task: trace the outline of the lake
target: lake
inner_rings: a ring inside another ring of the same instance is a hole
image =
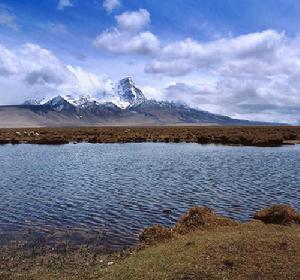
[[[49,232],[55,229],[75,229],[90,232],[102,232],[106,243],[116,246],[132,245],[136,242],[138,232],[144,227],[158,223],[170,226],[189,208],[194,205],[201,205],[210,207],[220,214],[243,221],[250,219],[255,211],[271,204],[286,203],[300,211],[300,146],[286,146],[274,148],[241,147],[189,144],[141,143],[135,144],[82,144],[57,146],[29,145],[5,145],[0,147],[0,232],[8,235],[30,231],[39,232]],[[172,214],[167,215],[162,212],[166,208],[172,209]]]

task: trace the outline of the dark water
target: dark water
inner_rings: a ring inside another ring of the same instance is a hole
[[[135,243],[138,231],[146,226],[157,223],[172,225],[180,215],[193,205],[203,205],[211,207],[218,213],[241,220],[247,220],[258,209],[274,203],[286,203],[300,210],[300,146],[289,146],[277,148],[234,147],[191,144],[159,144],[146,143],[142,144],[84,144],[57,146],[46,146],[32,145],[0,146],[0,232],[22,232],[26,229],[40,230],[63,229],[82,229],[88,232],[102,232],[107,242],[118,246]],[[174,210],[171,215],[163,215],[162,210],[169,207]]]

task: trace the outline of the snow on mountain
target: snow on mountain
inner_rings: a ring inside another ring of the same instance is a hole
[[[24,105],[48,105],[53,107],[57,110],[60,111],[65,108],[66,108],[67,104],[83,109],[92,106],[96,106],[101,104],[112,103],[118,107],[124,109],[136,106],[146,101],[146,99],[141,90],[137,88],[134,82],[131,78],[128,77],[121,80],[116,84],[112,90],[112,94],[101,98],[101,99],[94,97],[90,95],[81,95],[77,96],[76,94],[72,95],[60,95],[50,99],[31,99],[24,102]]]
[[[122,104],[122,106],[130,107],[138,105],[146,101],[146,99],[144,95],[140,89],[136,87],[136,86],[133,80],[129,77],[128,77],[121,80],[120,80],[116,88],[117,94],[117,95],[120,99],[120,101]]]
[[[51,112],[48,117],[52,116],[54,124],[66,121],[68,125],[92,125],[107,124],[111,125],[122,124],[160,124],[198,124],[239,125],[268,125],[267,123],[251,122],[244,120],[233,119],[227,116],[223,116],[196,109],[184,104],[177,102],[150,100],[147,99],[131,78],[124,78],[114,85],[109,92],[97,93],[96,96],[88,95],[81,95],[75,92],[74,94],[60,95],[50,99],[32,99],[25,102],[26,105],[44,105],[36,107],[36,112],[42,112],[42,114],[37,114],[37,120],[42,116],[46,116],[49,111],[56,111],[60,113],[56,115]],[[19,110],[32,110],[32,108],[25,108],[22,106]],[[40,122],[45,125],[44,118]]]
[[[56,111],[69,110],[67,111],[73,110],[76,108],[63,97],[59,95],[60,96],[57,96],[45,103],[43,104],[49,106],[54,110]]]
[[[95,98],[89,95],[81,95],[78,97],[77,98],[72,95],[68,95],[64,96],[64,99],[74,106],[83,108],[92,105],[98,105],[102,103],[103,102],[101,102]]]

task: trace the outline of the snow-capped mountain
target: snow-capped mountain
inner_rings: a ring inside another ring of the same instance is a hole
[[[74,106],[66,100],[66,99],[59,95],[48,101],[43,104],[50,107],[54,110],[57,111],[70,111],[74,110]]]
[[[127,77],[119,81],[119,82],[116,89],[116,95],[125,106],[121,106],[124,107],[129,107],[136,106],[146,101],[146,99],[144,95],[140,89],[136,87],[135,83],[134,82],[131,78]]]
[[[76,94],[72,95],[60,95],[50,99],[31,99],[24,102],[24,105],[45,105],[52,106],[56,111],[60,111],[64,109],[70,109],[70,105],[82,109],[90,107],[94,107],[99,105],[103,105],[107,103],[112,103],[121,109],[125,109],[127,108],[136,106],[146,101],[146,98],[140,89],[136,87],[135,83],[131,78],[127,77],[119,81],[112,89],[112,94],[100,99],[89,95],[82,95],[76,96]]]
[[[244,120],[233,119],[229,117],[215,114],[201,110],[195,109],[183,104],[165,101],[147,100],[143,93],[135,84],[131,78],[124,78],[117,83],[111,90],[111,94],[100,94],[101,98],[88,95],[81,95],[75,94],[61,95],[48,99],[27,100],[21,107],[15,110],[25,110],[22,114],[26,119],[24,123],[32,121],[32,112],[37,126],[64,126],[119,125],[163,125],[186,124],[225,125],[267,125],[267,123],[251,122]]]
[[[95,98],[89,95],[81,95],[77,98],[71,95],[67,95],[63,98],[67,101],[74,106],[77,107],[81,108],[85,108],[91,106],[96,106],[102,103]]]

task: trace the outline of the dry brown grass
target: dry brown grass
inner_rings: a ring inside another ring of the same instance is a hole
[[[216,228],[224,226],[235,226],[239,224],[239,223],[231,219],[216,215],[210,208],[204,207],[193,207],[186,212],[178,221],[172,231],[179,234],[185,234],[197,230],[202,230],[210,228],[216,229]]]
[[[263,209],[257,212],[254,217],[255,219],[260,220],[266,223],[273,224],[280,224],[285,225],[294,224],[292,223],[300,224],[300,214],[297,212],[292,208],[286,205],[275,205],[268,208]]]
[[[55,144],[64,144],[70,142],[110,143],[143,142],[191,142],[205,144],[220,144],[258,146],[278,146],[285,142],[291,144],[296,143],[300,141],[300,127],[292,127],[288,126],[282,127],[199,127],[192,126],[188,127],[180,126],[175,127],[109,127],[55,128],[40,128],[0,129],[0,144],[14,143]]]
[[[186,235],[177,236],[177,238],[171,240],[139,252],[111,268],[104,270],[101,276],[106,280],[111,280],[115,279],[122,280],[128,279],[133,280],[189,280],[214,279],[299,279],[300,275],[300,227],[287,227],[279,225],[266,225],[260,222],[255,222],[232,227],[231,226],[219,227],[217,229],[197,230]]]
[[[62,254],[49,251],[33,255],[20,250],[17,244],[13,247],[4,247],[0,252],[0,279],[7,280],[14,279],[50,280],[77,279],[128,280],[179,280],[222,279],[300,279],[300,228],[299,224],[282,225],[266,224],[258,220],[254,220],[243,224],[215,215],[210,209],[194,207],[181,217],[176,226],[170,229],[159,226],[155,226],[145,230],[144,241],[150,241],[156,245],[140,248],[130,253],[108,255],[104,256],[94,253],[85,247],[75,251]],[[276,206],[266,211],[270,217],[277,213],[279,208],[281,214],[297,213],[288,208],[284,208]],[[275,222],[285,224],[285,220],[276,220]],[[153,237],[158,238],[153,242]],[[180,229],[185,229],[183,233]]]

